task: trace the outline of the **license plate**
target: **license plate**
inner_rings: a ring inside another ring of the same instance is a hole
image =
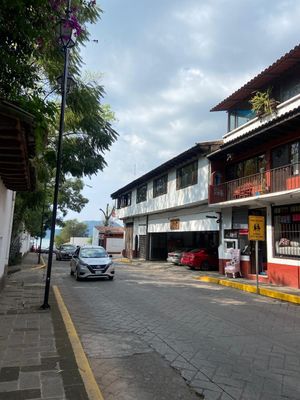
[[[101,275],[102,273],[102,271],[96,271],[96,275]]]

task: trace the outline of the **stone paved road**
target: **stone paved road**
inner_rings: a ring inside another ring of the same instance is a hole
[[[69,276],[68,263],[58,263],[54,270],[53,281],[59,285],[91,363],[106,400],[190,399],[223,400],[300,400],[300,306],[266,298],[224,287],[216,286],[193,280],[197,272],[165,264],[147,263],[139,265],[118,265],[116,278],[113,282],[101,281],[77,282]],[[194,396],[186,387],[192,388],[199,396]]]

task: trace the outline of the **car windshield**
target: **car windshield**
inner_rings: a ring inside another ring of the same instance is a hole
[[[62,246],[61,248],[62,250],[73,251],[75,250],[75,247],[70,245],[68,246]]]
[[[91,249],[82,249],[80,253],[80,257],[85,258],[103,258],[108,256],[106,251],[103,249],[89,248]]]

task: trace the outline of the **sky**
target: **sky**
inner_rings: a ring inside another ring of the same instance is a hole
[[[107,204],[114,205],[110,195],[130,182],[191,147],[197,142],[220,139],[226,133],[227,117],[225,112],[211,112],[209,110],[295,46],[300,42],[300,0],[123,0],[96,0],[103,12],[101,18],[95,25],[89,27],[92,39],[81,52],[85,65],[83,70],[98,75],[106,93],[102,103],[110,105],[116,117],[113,127],[119,134],[118,140],[105,155],[107,167],[90,179],[86,178],[83,194],[90,201],[80,213],[69,212],[66,219],[76,218],[80,221],[101,219],[99,208],[105,208]]]

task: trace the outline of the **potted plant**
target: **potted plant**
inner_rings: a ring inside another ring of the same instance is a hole
[[[258,117],[261,117],[265,115],[271,114],[276,111],[277,106],[278,102],[273,98],[271,98],[271,92],[270,88],[265,91],[256,91],[254,96],[249,101],[252,106],[252,111],[254,111]]]

